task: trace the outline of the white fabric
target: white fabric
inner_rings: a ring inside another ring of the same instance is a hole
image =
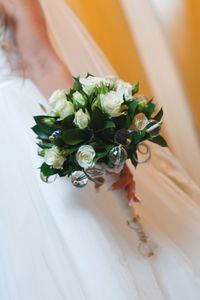
[[[114,70],[108,62],[103,54],[92,39],[86,30],[82,25],[77,17],[73,13],[63,0],[56,1],[52,0],[40,0],[41,5],[47,22],[51,40],[55,48],[60,56],[74,75],[76,76],[80,75],[84,76],[88,72],[95,75],[96,74],[102,75],[109,74],[113,74],[116,72]],[[78,59],[73,59],[75,58],[75,52]]]
[[[167,150],[163,152],[155,147],[154,163],[147,166],[140,166],[137,171],[138,194],[144,202],[139,208],[144,223],[152,239],[157,245],[156,255],[151,258],[142,257],[137,250],[138,240],[134,232],[127,227],[124,217],[115,202],[115,197],[119,197],[121,193],[111,193],[103,189],[100,194],[95,192],[92,184],[81,190],[74,188],[66,178],[59,179],[50,186],[40,181],[38,167],[40,163],[37,153],[33,135],[30,128],[33,124],[32,115],[41,114],[39,103],[47,104],[31,81],[15,77],[7,79],[1,71],[9,68],[4,52],[0,50],[0,106],[1,116],[0,120],[1,136],[0,161],[0,300],[7,300],[111,300],[150,300],[198,300],[200,293],[200,213],[198,203],[200,189],[185,175],[179,173],[180,166]],[[71,65],[78,60],[75,52]],[[75,31],[71,44],[77,37]]]
[[[163,31],[151,3],[151,1],[147,0],[140,1],[136,0],[121,0],[121,5],[124,10],[131,31],[141,60],[155,96],[163,107],[165,112],[165,127],[169,142],[172,149],[176,156],[194,180],[198,183],[200,183],[200,154],[199,156],[200,150],[199,138],[195,126],[193,117],[190,110],[183,86],[180,80],[170,49]]]

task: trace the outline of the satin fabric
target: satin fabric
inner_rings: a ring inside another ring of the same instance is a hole
[[[153,147],[153,163],[139,167],[136,175],[138,195],[142,198],[142,205],[136,207],[142,217],[142,221],[152,241],[156,247],[154,256],[150,258],[144,257],[137,251],[138,239],[135,233],[127,226],[122,212],[117,204],[116,197],[122,197],[120,192],[110,193],[104,187],[100,193],[96,193],[92,184],[81,190],[73,187],[67,178],[63,178],[50,185],[44,183],[40,180],[38,168],[41,162],[38,156],[33,133],[29,130],[33,123],[32,115],[43,114],[39,104],[48,105],[40,93],[30,80],[15,75],[10,68],[5,52],[0,49],[0,109],[1,113],[0,124],[1,131],[0,170],[0,300],[45,300],[67,300],[98,300],[102,299],[133,300],[159,299],[178,300],[198,300],[200,291],[199,271],[200,235],[199,189],[169,152]],[[73,61],[77,61],[76,54]]]

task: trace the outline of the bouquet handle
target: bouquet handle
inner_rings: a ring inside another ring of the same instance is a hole
[[[154,254],[153,247],[151,244],[151,242],[148,237],[142,224],[140,216],[136,213],[133,201],[129,201],[126,196],[125,192],[123,189],[119,190],[114,191],[115,196],[115,200],[122,211],[126,219],[127,225],[128,225],[130,229],[134,230],[138,237],[139,241],[138,247],[138,251],[143,255],[149,257],[153,256]],[[109,187],[114,183],[119,174],[112,174],[114,175],[108,174],[105,176],[105,180],[106,184]]]

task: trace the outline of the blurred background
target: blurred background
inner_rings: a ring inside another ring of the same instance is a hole
[[[200,0],[149,0],[154,14],[164,38],[168,46],[171,57],[176,68],[185,94],[194,119],[194,124],[200,134],[200,101],[199,97],[200,81]],[[139,80],[142,87],[142,92],[151,96],[153,95],[144,67],[141,60],[133,37],[131,33],[130,26],[127,20],[127,17],[122,8],[120,0],[65,0],[71,7],[81,20],[108,58],[120,77],[126,80],[134,82]]]

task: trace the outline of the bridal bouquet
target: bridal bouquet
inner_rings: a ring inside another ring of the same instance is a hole
[[[70,91],[62,90],[56,90],[52,95],[49,100],[50,107],[47,114],[34,117],[36,124],[32,129],[36,133],[39,149],[38,154],[43,157],[44,161],[40,167],[41,177],[45,182],[51,181],[56,175],[63,176],[69,176],[73,185],[77,187],[82,187],[86,185],[89,180],[99,183],[99,179],[109,172],[120,172],[123,168],[125,162],[128,158],[136,168],[138,163],[147,161],[150,157],[149,145],[143,141],[149,141],[163,146],[167,145],[160,133],[163,112],[162,108],[157,110],[157,105],[149,97],[137,95],[139,88],[138,83],[132,85],[128,83],[113,77],[96,77],[89,74],[84,78],[76,77],[73,86]],[[145,160],[141,161],[139,157],[141,153],[146,155]],[[137,200],[137,196],[133,199]]]

